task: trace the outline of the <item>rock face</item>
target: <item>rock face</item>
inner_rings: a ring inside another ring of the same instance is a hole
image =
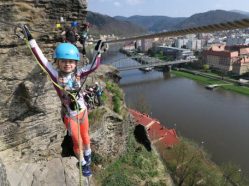
[[[1,18],[6,21],[20,23],[20,22],[31,23],[39,28],[43,27],[50,31],[49,24],[47,23],[51,23],[60,21],[60,17],[63,17],[65,21],[73,21],[77,20],[80,21],[84,21],[86,17],[87,11],[87,4],[86,0],[4,0],[6,1],[1,1],[0,5]],[[42,22],[36,22],[34,21],[40,19],[44,20],[43,24],[39,24]]]
[[[5,168],[0,159],[0,185],[3,186],[9,186],[9,182],[8,182]]]
[[[34,30],[41,31],[33,33],[36,38],[40,36],[39,40],[47,40],[51,39],[51,34],[56,28],[56,23],[60,22],[61,17],[63,17],[65,22],[69,23],[72,21],[77,21],[81,23],[86,20],[87,8],[87,4],[86,0],[21,0],[5,0],[0,2],[0,20],[5,21],[12,24],[16,24],[23,23],[27,24]],[[1,29],[0,27],[1,32],[0,36],[1,40],[0,43],[0,47],[6,47],[10,46],[17,45],[17,42],[13,40],[14,36],[10,36],[13,32],[13,26],[9,27],[7,24],[0,23]]]
[[[75,165],[77,161],[75,157],[61,158],[61,144],[66,131],[60,117],[60,108],[61,104],[53,88],[52,84],[46,76],[35,63],[34,59],[26,45],[13,35],[13,26],[7,25],[0,22],[0,90],[1,94],[0,105],[0,182],[1,186],[9,185],[13,186],[46,185],[60,186],[65,185],[70,186],[78,185],[79,181],[79,172]],[[26,23],[30,25],[32,29],[42,31],[33,33],[46,57],[51,61],[53,49],[56,43],[52,43],[54,25],[62,15],[65,20],[84,20],[86,15],[86,9],[87,5],[85,0],[5,0],[0,2],[0,11],[1,15],[0,19],[12,24],[22,23]],[[122,146],[126,135],[123,129],[125,121],[110,110],[104,107],[105,115],[96,128],[91,128],[92,134],[93,148],[100,154],[109,154],[116,153],[117,157],[122,151]],[[102,69],[93,75],[88,81],[93,81],[105,78],[106,71]],[[113,143],[115,137],[121,138],[120,143]],[[113,72],[108,72],[109,76]]]

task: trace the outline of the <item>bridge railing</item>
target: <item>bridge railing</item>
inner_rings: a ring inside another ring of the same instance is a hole
[[[146,56],[147,57],[133,58],[131,59],[136,59],[136,61],[134,60],[129,60],[129,58],[125,59],[123,59],[119,61],[112,63],[113,66],[117,68],[117,69],[121,71],[128,70],[136,69],[141,68],[151,67],[164,66],[179,64],[188,63],[195,61],[194,59],[182,60],[168,61],[164,61],[159,59]]]

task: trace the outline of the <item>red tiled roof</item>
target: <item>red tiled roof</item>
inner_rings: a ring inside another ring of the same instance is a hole
[[[174,136],[167,136],[162,140],[160,141],[163,143],[168,147],[174,146],[173,145],[178,143],[178,139],[173,137]]]
[[[137,111],[130,109],[129,110],[129,111],[133,116],[137,122],[138,123],[146,127],[150,140],[158,140],[164,143],[167,147],[175,144],[178,143],[178,138],[175,129],[167,129],[166,127],[162,126],[160,122],[158,120],[151,118],[146,114],[143,114]]]

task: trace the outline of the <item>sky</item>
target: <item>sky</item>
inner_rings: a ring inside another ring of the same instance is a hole
[[[226,10],[239,10],[249,12],[249,0],[88,0],[88,10],[91,11],[111,16],[123,16],[128,17],[134,15],[159,15],[173,17],[188,17],[194,14],[198,13],[202,13],[211,10],[215,10],[219,9]]]

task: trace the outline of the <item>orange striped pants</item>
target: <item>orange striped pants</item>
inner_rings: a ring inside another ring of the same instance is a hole
[[[88,114],[86,110],[82,112],[75,116],[71,117],[64,116],[64,123],[69,133],[72,138],[73,144],[73,149],[75,154],[80,154],[79,143],[83,144],[81,146],[90,144],[90,138],[88,130],[89,130]],[[80,128],[80,137],[78,136],[79,130]],[[80,126],[79,128],[78,123],[79,121]]]

